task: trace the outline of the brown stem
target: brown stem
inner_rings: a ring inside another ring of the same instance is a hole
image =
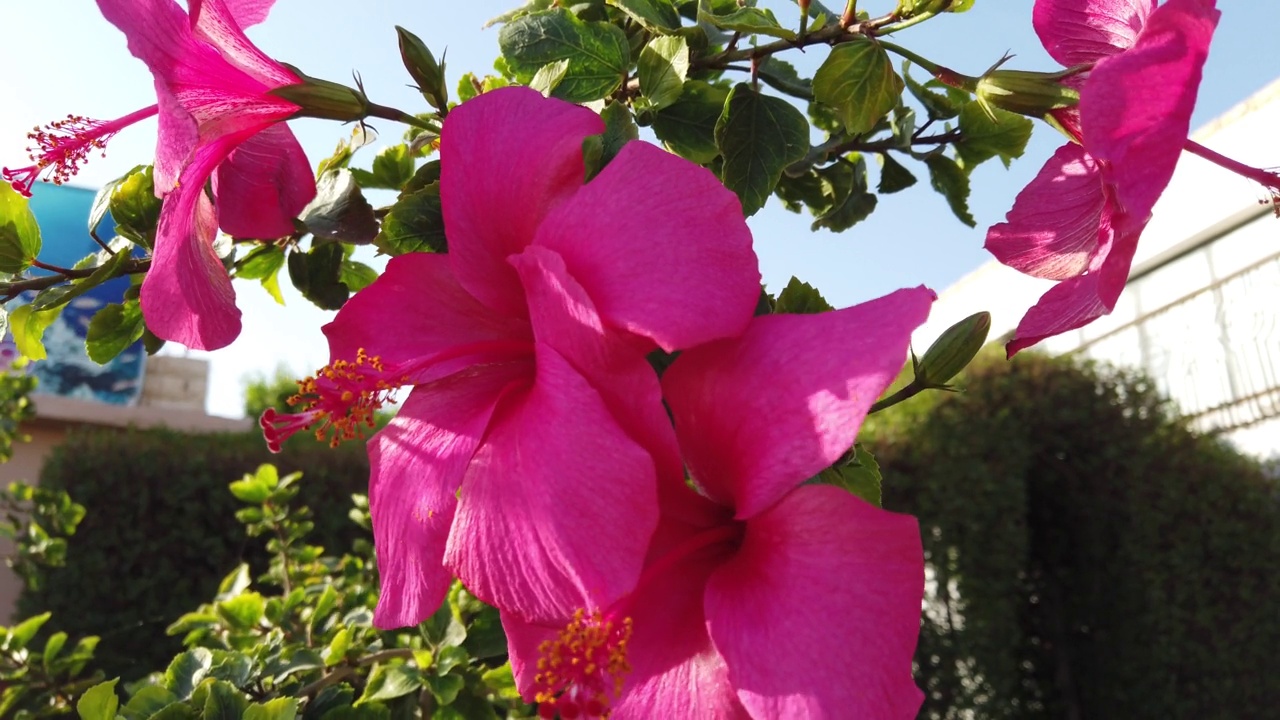
[[[68,269],[61,275],[39,277],[26,280],[10,282],[0,282],[0,302],[11,300],[23,292],[32,290],[39,291],[59,284],[67,280],[84,278],[89,276],[99,269],[98,267],[79,269]],[[151,259],[134,259],[125,265],[120,275],[135,274],[145,272],[150,268]]]

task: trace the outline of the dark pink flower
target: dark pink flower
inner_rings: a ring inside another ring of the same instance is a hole
[[[1069,113],[1057,120],[1078,138],[1060,148],[1018,197],[1005,222],[990,228],[985,246],[1003,263],[1030,275],[1058,281],[1024,317],[1007,349],[1009,356],[1043,339],[1085,325],[1112,310],[1126,282],[1140,234],[1149,220],[1152,208],[1170,180],[1185,141],[1209,45],[1219,15],[1214,0],[1169,0],[1157,8],[1154,0],[1037,0],[1033,18],[1037,32],[1050,54],[1065,66],[1091,65],[1080,91],[1078,118]]]
[[[608,606],[588,601],[558,629],[503,614],[518,684],[526,700],[539,702],[540,717],[586,717],[690,719],[713,718],[914,718],[923,697],[912,681],[912,658],[918,634],[924,578],[921,542],[915,519],[877,509],[839,487],[805,483],[848,451],[870,406],[896,377],[905,360],[910,333],[926,319],[934,293],[918,287],[844,310],[814,315],[775,315],[756,318],[742,336],[685,351],[666,372],[661,383],[696,493],[678,476],[661,478],[661,522],[649,550],[645,569],[632,594]]]
[[[396,256],[378,280],[351,298],[326,329],[333,363],[302,388],[311,408],[292,416],[264,415],[262,424],[271,445],[306,427],[334,440],[357,435],[392,388],[414,386],[394,421],[370,440],[370,501],[382,590],[374,621],[382,628],[416,624],[435,611],[455,573],[482,599],[525,618],[562,617],[583,593],[614,599],[635,584],[657,517],[655,474],[680,472],[678,453],[655,374],[644,358],[650,350],[682,348],[737,334],[746,327],[758,298],[760,275],[739,203],[711,173],[645,142],[631,142],[592,180],[584,184],[583,140],[605,129],[597,114],[524,88],[508,88],[484,94],[451,110],[441,138],[441,196],[449,253]]]
[[[293,219],[315,195],[314,179],[306,156],[290,130],[281,122],[298,112],[297,106],[268,94],[273,88],[300,82],[297,76],[264,54],[246,38],[242,29],[264,20],[274,0],[189,0],[189,16],[172,0],[97,0],[103,15],[126,35],[131,54],[145,62],[155,77],[159,115],[159,133],[155,163],[156,190],[164,199],[151,266],[142,287],[142,309],[149,329],[158,336],[198,349],[215,349],[229,344],[240,332],[240,320],[229,276],[212,248],[217,228],[237,237],[277,238],[294,232]],[[204,192],[204,185],[212,177],[217,210]]]

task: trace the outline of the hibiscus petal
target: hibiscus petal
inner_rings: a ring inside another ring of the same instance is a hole
[[[216,170],[213,186],[220,226],[228,234],[242,238],[274,239],[292,234],[295,230],[293,220],[316,195],[315,182],[308,159],[291,130],[283,123],[268,127],[241,143]]]
[[[371,471],[369,497],[381,590],[373,622],[382,629],[416,625],[437,610],[453,579],[443,564],[444,551],[457,502],[455,493],[503,392],[527,370],[522,367],[496,366],[462,373],[415,389],[390,424],[371,439],[368,445]]]
[[[916,519],[880,510],[836,487],[816,485],[796,489],[774,506],[748,522],[743,543],[736,555],[712,574],[707,585],[705,604],[709,634],[728,667],[730,680],[753,717],[784,718],[915,718],[924,696],[912,680],[912,659],[917,641],[924,584],[923,555]],[[797,588],[803,588],[803,603],[796,605]]]
[[[1156,0],[1036,0],[1033,12],[1033,25],[1048,53],[1061,64],[1068,66],[1091,63],[1124,50],[1132,46],[1156,4]]]
[[[413,364],[416,370],[410,381],[421,383],[444,377],[476,363],[491,362],[532,355],[532,335],[526,321],[505,318],[479,303],[458,284],[447,256],[427,253],[412,253],[393,258],[376,281],[350,298],[333,320],[322,328],[329,341],[331,359],[354,359],[362,348],[388,365]]]
[[[1029,275],[1049,279],[1065,279],[1082,274],[1096,255],[1110,245],[1110,212],[1104,214],[1107,204],[1099,164],[1078,144],[1068,143],[1058,149],[1038,174],[1018,195],[1004,222],[991,227],[988,232],[985,247],[1002,263]]]
[[[189,163],[199,142],[199,133],[196,121],[181,105],[160,79],[156,77],[154,84],[157,96],[158,116],[157,146],[153,174],[154,186],[157,196],[162,197],[173,189],[177,183],[184,167]]]
[[[461,285],[489,306],[509,313],[523,312],[524,302],[518,279],[505,259],[530,243],[548,211],[582,185],[585,172],[581,146],[585,137],[603,132],[604,122],[592,111],[559,100],[544,98],[540,93],[522,86],[491,91],[451,109],[441,136],[441,197],[450,256]]]
[[[212,350],[226,346],[238,336],[242,325],[230,277],[212,247],[218,226],[213,207],[204,192],[205,182],[213,170],[246,135],[230,135],[199,149],[182,174],[178,186],[164,199],[157,229],[151,266],[141,286],[141,305],[147,327],[157,336],[195,349]]]
[[[1125,286],[1142,227],[1135,232],[1116,236],[1111,250],[1099,268],[1087,274],[1061,282],[1044,294],[1037,303],[1024,315],[1015,332],[1014,339],[1006,344],[1007,356],[1011,358],[1018,352],[1047,338],[1087,325],[1095,319],[1111,312]]]
[[[1085,145],[1102,166],[1104,178],[1115,187],[1116,198],[1125,216],[1117,221],[1116,232],[1136,232],[1148,221],[1153,206],[1169,183],[1186,137],[1213,31],[1220,13],[1214,9],[1212,0],[1169,0],[1152,13],[1134,48],[1098,63],[1085,84],[1080,103]]]
[[[684,352],[665,373],[661,382],[684,457],[692,475],[712,498],[735,508],[738,519],[750,517],[829,465],[851,447],[867,411],[904,365],[911,332],[926,319],[935,294],[924,287],[899,291],[852,308],[813,315],[775,315],[756,317],[741,338],[712,343]]]
[[[296,105],[264,94],[270,87],[227,62],[212,46],[196,38],[189,25],[189,19],[173,0],[97,0],[105,18],[125,34],[130,52],[145,63],[149,69],[199,125],[201,140],[210,141],[220,136],[262,127],[290,116],[298,110]]]
[[[533,330],[537,341],[553,347],[601,396],[615,420],[654,457],[661,478],[684,489],[684,470],[671,422],[663,406],[661,388],[656,373],[645,357],[652,347],[627,333],[605,326],[592,300],[574,277],[570,276],[560,255],[547,248],[531,246],[511,258],[525,288]]]
[[[589,183],[568,200],[548,213],[533,243],[556,250],[609,323],[652,339],[668,351],[737,335],[747,326],[759,298],[760,275],[751,237],[736,196],[721,185],[711,172],[648,143],[631,142]],[[643,198],[643,212],[636,218],[635,198]]]
[[[537,379],[527,392],[509,395],[496,414],[484,443],[473,458],[461,490],[458,511],[446,551],[446,565],[482,600],[530,621],[550,621],[569,616],[587,598],[594,606],[603,606],[632,589],[639,575],[647,544],[658,520],[653,461],[618,425],[599,396],[575,370],[549,346],[537,345]]]
[[[703,603],[707,579],[724,558],[716,554],[690,559],[670,568],[663,577],[642,587],[629,601],[634,631],[627,651],[632,670],[610,717],[619,720],[661,718],[673,720],[731,719],[751,717],[734,692],[725,660],[715,648],[708,633]]]
[[[268,87],[299,83],[300,79],[296,75],[268,56],[249,40],[242,30],[250,24],[264,20],[275,0],[269,0],[189,0],[191,26],[196,35],[215,47],[226,60]]]

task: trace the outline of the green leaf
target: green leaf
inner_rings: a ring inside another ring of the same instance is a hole
[[[999,157],[1006,168],[1024,153],[1033,130],[1033,123],[1029,118],[992,106],[990,116],[977,100],[965,104],[960,111],[958,122],[961,138],[955,145],[957,157],[965,170],[970,171],[979,164],[994,157]]]
[[[653,131],[669,150],[696,163],[703,164],[711,163],[720,153],[715,136],[716,125],[724,109],[729,92],[725,89],[696,79],[684,83],[678,100],[670,106],[657,113],[653,123]]]
[[[230,599],[217,603],[217,612],[233,629],[242,630],[249,630],[256,626],[261,619],[265,611],[265,599],[257,592],[247,592]]]
[[[606,97],[619,87],[630,65],[630,50],[626,35],[616,25],[600,22],[583,22],[565,8],[528,14],[503,27],[499,35],[499,45],[510,70],[526,82],[543,66],[561,60],[569,60],[569,66],[554,92],[554,96],[571,102],[582,103]]]
[[[660,110],[673,104],[680,98],[683,85],[689,69],[689,48],[685,38],[677,36],[657,37],[647,44],[641,52],[638,62],[638,75],[641,93],[648,101],[650,109]]]
[[[736,85],[731,92],[715,128],[716,143],[724,159],[721,173],[723,184],[739,196],[745,216],[750,216],[760,209],[773,191],[785,167],[803,158],[809,150],[808,123],[804,116],[786,101],[759,93],[747,83]]]
[[[212,663],[212,653],[206,648],[194,648],[175,657],[166,670],[164,676],[164,686],[181,700],[190,698],[196,687],[208,674]]]
[[[340,271],[340,282],[346,286],[350,292],[354,293],[359,291],[371,284],[379,277],[376,270],[366,264],[357,261],[343,260]]]
[[[166,708],[181,701],[176,695],[164,687],[157,685],[149,685],[140,689],[130,697],[120,714],[128,720],[149,720]]]
[[[793,96],[809,100],[813,100],[813,80],[801,77],[791,63],[780,60],[775,56],[769,56],[762,61],[757,68],[760,80],[780,91]]]
[[[930,173],[930,182],[934,190],[942,194],[955,215],[961,222],[970,227],[976,227],[976,222],[968,208],[968,198],[970,191],[968,176],[955,161],[943,155],[932,155],[925,160]]]
[[[68,284],[54,286],[40,292],[30,304],[34,311],[39,312],[61,307],[77,297],[119,275],[124,267],[131,259],[127,252],[118,252],[114,255],[107,255],[104,251],[101,255],[106,255],[106,260],[87,277],[73,280]],[[96,261],[99,255],[90,256]]]
[[[585,173],[585,180],[589,181],[617,155],[625,144],[639,138],[639,130],[626,104],[619,102],[612,102],[600,114],[605,123],[605,132],[600,135],[586,137],[583,143],[583,149]]]
[[[81,720],[115,720],[119,701],[114,689],[119,679],[114,679],[93,686],[84,693],[77,702],[76,709]]]
[[[823,184],[825,193],[831,200],[831,206],[813,221],[811,229],[825,228],[837,232],[845,230],[868,217],[874,210],[878,202],[876,196],[867,190],[867,171],[865,161],[859,154],[851,154],[845,157],[844,161],[816,171]]]
[[[313,246],[308,252],[294,251],[288,255],[287,266],[290,280],[303,296],[320,308],[330,310],[340,309],[349,297],[349,291],[341,281],[341,266],[344,259],[343,249],[339,243],[326,243]]]
[[[113,359],[135,342],[142,338],[145,326],[139,300],[133,299],[121,304],[107,305],[97,312],[90,321],[86,337],[86,350],[90,359],[102,365]]]
[[[216,680],[210,685],[208,695],[204,704],[202,720],[243,720],[249,702],[244,695],[231,684],[221,680]]]
[[[322,238],[358,244],[371,242],[377,234],[379,227],[373,208],[365,198],[355,178],[354,171],[343,168],[333,168],[322,173],[316,181],[317,195],[300,214],[300,220],[312,234]],[[408,160],[412,168],[412,159]]]
[[[278,246],[269,244],[258,247],[236,263],[236,277],[243,279],[257,279],[279,305],[284,303],[278,284],[278,276],[285,263],[285,254],[283,249]]]
[[[273,489],[249,475],[242,479],[229,484],[230,492],[240,501],[252,504],[260,504],[272,495]]]
[[[298,708],[298,699],[282,697],[269,701],[265,704],[253,703],[247,708],[243,716],[244,720],[296,720]]]
[[[350,646],[351,636],[351,629],[344,627],[338,631],[325,649],[320,655],[324,658],[326,667],[333,667],[343,660]]]
[[[879,156],[882,164],[879,183],[877,187],[878,192],[885,194],[898,192],[915,184],[917,180],[913,174],[904,166],[887,153],[883,153]]]
[[[519,698],[520,694],[515,682],[511,666],[508,662],[499,667],[486,670],[481,676],[482,683],[493,693],[504,700],[515,700]]]
[[[568,72],[569,66],[569,59],[563,59],[542,66],[535,73],[529,84],[529,87],[549,97]]]
[[[809,284],[801,281],[797,277],[792,277],[787,286],[780,292],[774,305],[773,313],[794,314],[811,314],[833,310],[832,306],[824,299],[818,290]]]
[[[58,318],[61,308],[36,313],[30,304],[15,308],[8,316],[9,331],[20,354],[28,359],[35,360],[45,359],[47,354],[42,341],[45,330]]]
[[[903,75],[906,87],[911,93],[924,107],[930,119],[939,120],[949,119],[958,115],[963,104],[968,101],[967,93],[943,86],[937,80],[932,80],[922,83],[915,81],[909,74],[910,63],[903,62]],[[934,91],[934,87],[941,88],[942,92]]]
[[[394,256],[412,252],[447,252],[438,181],[397,201],[383,221],[381,231],[373,242],[384,253]]]
[[[48,671],[67,641],[68,635],[64,632],[57,632],[50,636],[46,642],[42,655],[42,660],[45,670]]]
[[[671,0],[607,0],[608,4],[619,8],[649,31],[656,34],[669,34],[679,30],[681,26],[680,16]]]
[[[116,224],[115,233],[149,249],[153,246],[162,202],[155,194],[153,172],[152,166],[144,166],[123,178],[112,190],[109,207],[113,219]]]
[[[313,627],[317,622],[323,621],[335,607],[338,597],[337,591],[332,584],[328,584],[321,593],[315,604],[310,617],[310,623]]]
[[[352,168],[351,171],[361,187],[398,190],[413,177],[415,170],[415,160],[407,144],[402,143],[383,148],[373,160],[371,172]]]
[[[746,34],[761,34],[791,40],[796,38],[796,33],[781,26],[770,10],[751,7],[739,7],[728,13],[718,15],[699,10],[699,20],[724,30]]]
[[[7,639],[3,646],[6,651],[23,650],[40,629],[51,617],[51,613],[46,612],[27,619],[10,629]]]
[[[440,705],[451,705],[457,698],[459,693],[465,686],[466,682],[463,677],[451,674],[440,676],[428,676],[427,681],[427,688]]]
[[[108,213],[112,196],[115,189],[119,184],[135,173],[142,171],[146,166],[138,165],[119,177],[103,185],[98,191],[91,206],[87,226],[88,231],[91,235],[95,234],[102,221]]]
[[[353,705],[358,706],[371,702],[389,700],[404,696],[422,687],[423,681],[417,670],[407,665],[377,665],[370,674],[363,692]]]
[[[6,183],[0,183],[0,273],[17,274],[28,268],[38,255],[42,246],[40,230],[34,215],[30,210],[28,200]]]
[[[860,37],[835,46],[814,77],[813,86],[815,99],[837,111],[846,131],[851,135],[861,135],[870,131],[880,119],[894,108],[903,90],[903,81],[897,74],[887,53],[881,46],[868,38]]]
[[[834,485],[845,489],[860,498],[877,507],[881,507],[881,475],[879,467],[871,453],[859,444],[852,451],[830,468],[823,470],[817,478],[818,483]]]
[[[374,142],[377,138],[377,134],[368,127],[357,124],[353,129],[351,138],[340,140],[337,147],[331,156],[320,161],[317,170],[317,178],[322,177],[329,169],[346,168],[356,151]]]

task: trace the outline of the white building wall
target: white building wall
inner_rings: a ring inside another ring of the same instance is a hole
[[[1054,353],[1078,352],[1120,365],[1143,367],[1203,430],[1223,429],[1242,450],[1264,456],[1280,454],[1280,225],[1260,186],[1184,152],[1168,189],[1155,207],[1153,217],[1142,237],[1128,284],[1113,313],[1081,329],[1042,342],[1037,348]],[[981,309],[992,312],[992,339],[1011,335],[1022,315],[1053,283],[1025,276],[992,260],[942,292],[929,322],[915,333],[914,346],[923,349],[953,323]],[[1193,134],[1196,142],[1258,168],[1280,166],[1280,79]]]

